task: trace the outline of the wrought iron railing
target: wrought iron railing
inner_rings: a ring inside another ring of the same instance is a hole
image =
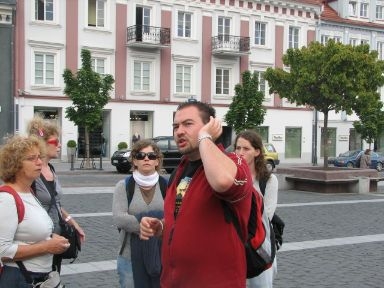
[[[166,45],[170,45],[170,28],[164,28],[145,25],[135,25],[127,28],[127,43],[130,44],[139,42],[151,44]]]
[[[221,51],[225,50],[230,52],[231,51],[241,53],[245,53],[250,51],[250,37],[246,37],[227,35],[220,35],[212,37],[212,51]]]

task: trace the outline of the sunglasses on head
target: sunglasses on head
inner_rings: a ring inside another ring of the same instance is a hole
[[[52,144],[56,146],[58,146],[60,142],[59,139],[52,139],[47,141],[48,144]]]
[[[146,156],[147,156],[149,160],[156,160],[157,158],[157,154],[154,152],[147,152],[149,153],[142,152],[138,152],[135,157],[135,159],[140,160],[144,160]]]

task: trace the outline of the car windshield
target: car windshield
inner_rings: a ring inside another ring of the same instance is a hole
[[[276,151],[273,145],[271,144],[264,144],[265,149],[269,152],[271,152],[275,153]]]
[[[358,150],[351,150],[353,151],[348,151],[344,153],[340,154],[340,157],[350,157],[355,156],[359,153],[361,152]]]

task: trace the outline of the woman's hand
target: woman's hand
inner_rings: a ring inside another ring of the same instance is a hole
[[[70,246],[70,244],[67,239],[61,236],[56,234],[52,234],[52,238],[48,240],[45,241],[45,244],[47,252],[51,254],[60,254],[66,251]]]
[[[76,223],[74,224],[76,225],[73,225],[77,232],[80,238],[80,243],[81,241],[82,245],[85,240],[85,233],[81,227]]]
[[[164,224],[163,223],[160,219],[149,217],[142,217],[140,224],[140,239],[144,240],[148,240],[150,237],[157,236],[161,236],[163,231]]]

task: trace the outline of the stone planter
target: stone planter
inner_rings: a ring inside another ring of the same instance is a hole
[[[325,170],[324,167],[313,167],[310,166],[306,167],[278,168],[276,172],[279,182],[279,186],[289,189],[325,193],[360,193],[377,192],[377,183],[379,180],[378,172],[373,169],[343,168],[337,167],[329,167]]]
[[[71,162],[72,156],[73,154],[73,160],[76,161],[76,149],[78,148],[74,147],[67,147],[67,156],[68,162]]]

